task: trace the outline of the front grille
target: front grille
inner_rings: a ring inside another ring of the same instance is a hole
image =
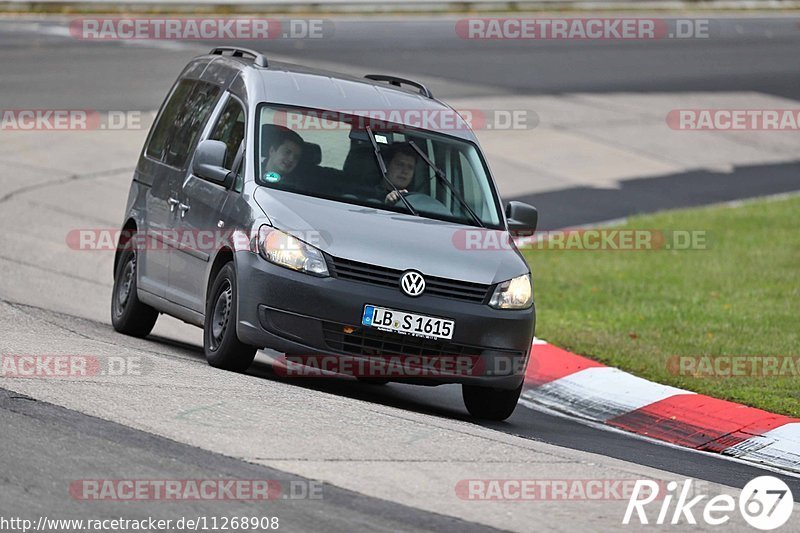
[[[399,289],[400,278],[404,271],[343,259],[330,257],[333,267],[333,275],[338,278]],[[425,293],[431,295],[462,300],[477,303],[482,303],[486,301],[490,285],[451,280],[424,275],[426,286]]]
[[[323,321],[323,332],[325,341],[329,349],[339,352],[356,355],[363,355],[446,356],[478,356],[482,353],[483,348],[449,342],[397,334],[362,328],[357,329],[351,333],[344,333],[342,325]]]

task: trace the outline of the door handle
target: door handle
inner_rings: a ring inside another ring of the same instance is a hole
[[[178,206],[181,213],[181,218],[185,217],[186,213],[189,211],[190,207],[191,206],[181,203]]]
[[[176,206],[180,205],[180,200],[173,198],[168,198],[168,203],[170,207],[170,212],[174,212]]]

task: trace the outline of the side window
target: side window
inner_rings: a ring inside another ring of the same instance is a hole
[[[243,108],[239,102],[233,98],[230,98],[219,118],[209,138],[212,140],[217,140],[225,142],[227,148],[224,167],[229,170],[233,170],[233,164],[245,134],[245,113]]]
[[[175,89],[160,118],[154,129],[151,139],[146,151],[147,156],[158,161],[162,162],[170,132],[173,128],[177,117],[192,90],[196,84],[196,81],[186,80],[182,80]]]
[[[153,136],[146,152],[148,156],[174,167],[183,168],[190,156],[189,152],[194,145],[213,108],[220,91],[217,86],[200,81],[184,80],[179,83],[154,130]]]

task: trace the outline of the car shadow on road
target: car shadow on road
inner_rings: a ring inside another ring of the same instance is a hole
[[[268,382],[276,382],[343,397],[448,419],[465,421],[501,430],[514,432],[521,419],[513,416],[506,422],[493,422],[476,420],[468,414],[463,404],[460,385],[448,384],[432,386],[394,382],[387,384],[377,384],[360,381],[349,376],[326,377],[287,377],[276,372],[272,364],[263,358],[257,357],[245,374]],[[150,335],[145,340],[159,346],[169,346],[200,362],[206,362],[202,346],[197,345],[157,335]],[[279,356],[277,352],[262,352],[269,359]],[[520,406],[517,411],[525,409]]]
[[[362,382],[350,377],[288,377],[279,375],[271,364],[256,360],[247,371],[248,375],[268,380],[335,395],[445,418],[463,420],[467,421],[472,420],[461,403],[460,387],[456,385],[429,386],[404,384],[395,382],[383,385]]]

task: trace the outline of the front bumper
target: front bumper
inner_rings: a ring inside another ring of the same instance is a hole
[[[415,298],[406,296],[398,289],[332,277],[320,278],[287,269],[270,263],[253,252],[237,252],[235,258],[238,286],[238,314],[237,333],[241,341],[254,346],[271,348],[288,354],[335,354],[345,356],[400,355],[469,359],[477,363],[469,374],[430,375],[391,380],[424,384],[459,383],[513,389],[522,383],[530,351],[535,322],[535,309],[519,310],[495,310],[486,305],[424,294]],[[453,340],[434,341],[362,327],[361,318],[366,303],[425,315],[448,318],[455,321]]]

